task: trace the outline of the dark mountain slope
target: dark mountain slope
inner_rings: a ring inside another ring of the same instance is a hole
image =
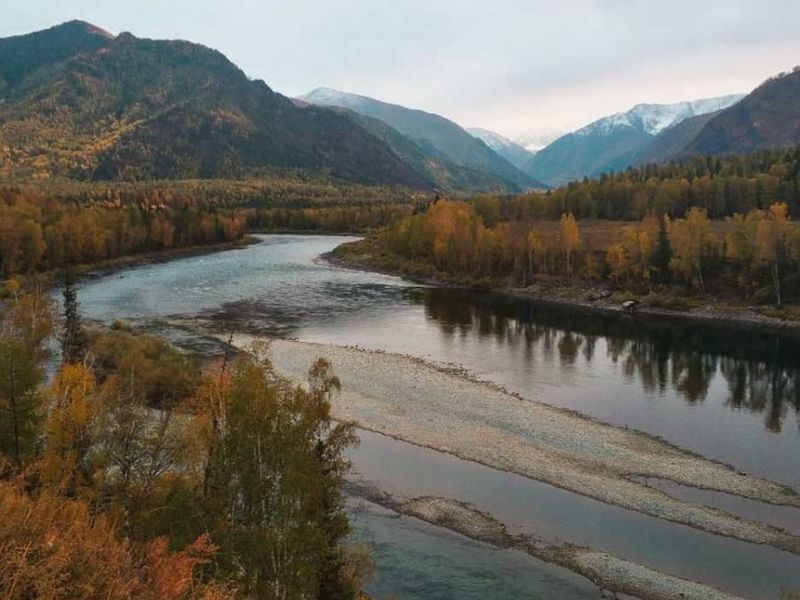
[[[800,70],[796,69],[791,73],[776,77],[767,81],[735,105],[723,111],[707,123],[692,142],[685,149],[683,154],[737,154],[772,148],[792,146],[800,142]]]
[[[345,116],[313,107],[301,108],[260,81],[251,81],[219,52],[189,42],[144,40],[127,33],[106,39],[94,50],[75,52],[57,64],[39,60],[36,51],[25,65],[14,69],[15,76],[0,97],[0,174],[25,174],[38,177],[55,175],[92,179],[143,179],[228,178],[249,175],[273,168],[299,169],[364,183],[389,183],[425,188],[429,184],[379,140]],[[2,40],[4,51],[22,56],[22,49],[57,41],[76,29],[72,22],[40,33]],[[62,54],[68,55],[67,48],[87,48],[97,37],[93,29],[84,27],[80,42],[65,44]]]
[[[685,148],[694,140],[705,125],[723,111],[717,111],[712,113],[691,117],[663,131],[653,139],[647,147],[636,152],[627,161],[630,165],[634,165],[650,163],[655,164],[669,161],[682,154]]]
[[[0,39],[0,92],[5,87],[12,87],[31,73],[41,67],[55,64],[82,53],[91,52],[107,45],[114,38],[111,34],[85,22],[79,21],[72,21],[62,25],[31,34]]]
[[[434,149],[429,148],[425,150],[411,138],[407,137],[380,120],[345,109],[338,109],[344,111],[371,133],[383,141],[400,157],[439,191],[450,194],[461,192],[478,193],[508,192],[508,184],[498,180],[493,174],[460,166],[451,162],[446,156]]]

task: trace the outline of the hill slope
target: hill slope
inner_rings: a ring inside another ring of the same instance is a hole
[[[302,108],[270,89],[263,81],[252,81],[220,53],[190,42],[143,40],[126,33],[113,37],[86,23],[71,22],[42,32],[0,40],[0,130],[0,176],[50,177],[55,175],[85,179],[168,179],[239,177],[274,168],[299,169],[364,183],[387,183],[426,188],[429,184],[382,142],[342,114],[311,107]]]
[[[800,69],[796,69],[791,73],[773,78],[763,84],[735,105],[719,114],[709,121],[685,149],[683,154],[740,154],[765,149],[790,146],[800,143]]]
[[[481,140],[494,151],[518,169],[523,170],[535,154],[522,146],[495,132],[480,128],[468,128],[467,131],[474,136]]]
[[[416,143],[424,152],[432,157],[481,173],[496,180],[496,185],[505,187],[510,191],[518,191],[540,185],[496,153],[480,140],[471,135],[455,123],[438,115],[383,102],[371,98],[324,88],[318,88],[298,98],[312,105],[345,108],[365,116],[380,120]]]

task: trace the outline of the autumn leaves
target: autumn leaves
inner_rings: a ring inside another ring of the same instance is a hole
[[[671,219],[666,215],[648,214],[640,223],[616,224],[594,222],[580,223],[571,213],[563,213],[558,223],[517,216],[518,199],[482,198],[473,202],[439,201],[426,211],[405,219],[374,239],[384,252],[408,261],[431,265],[439,272],[464,282],[483,278],[497,282],[504,279],[518,285],[528,285],[537,277],[552,276],[596,282],[605,280],[622,287],[647,288],[670,282],[706,292],[710,283],[716,290],[734,280],[740,298],[748,299],[756,289],[771,285],[774,301],[779,305],[783,299],[782,280],[800,265],[800,230],[789,221],[786,203],[776,203],[765,210],[753,209],[746,215],[736,215],[724,221],[711,222],[703,208],[689,207],[684,217]]]

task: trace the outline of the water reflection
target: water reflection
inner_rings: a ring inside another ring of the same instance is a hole
[[[591,364],[595,360],[599,339],[605,340],[605,357],[619,368],[626,380],[638,382],[646,393],[662,393],[670,388],[688,404],[702,403],[708,396],[713,381],[719,374],[727,382],[728,396],[723,403],[730,408],[764,415],[764,424],[770,431],[780,432],[788,418],[799,424],[800,404],[800,339],[776,334],[695,324],[684,325],[663,319],[609,315],[588,311],[568,310],[530,301],[495,295],[450,290],[409,288],[404,292],[410,301],[423,306],[428,320],[437,323],[445,337],[478,335],[513,349],[522,346],[526,359],[533,360],[537,355],[556,361],[566,376],[581,360]]]

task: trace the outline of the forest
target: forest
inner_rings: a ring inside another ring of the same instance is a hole
[[[411,198],[402,191],[353,185],[341,187],[320,182],[280,181],[260,181],[160,182],[149,184],[70,184],[62,186],[0,186],[0,278],[81,265],[94,265],[110,259],[177,249],[240,242],[247,231],[289,231],[358,232],[388,225],[412,213]]]
[[[0,275],[5,277],[78,265],[89,265],[124,256],[240,241],[247,231],[367,232],[396,225],[426,211],[433,201],[433,196],[400,188],[367,186],[315,179],[309,181],[287,173],[266,179],[165,181],[130,183],[101,183],[55,182],[0,187]],[[556,221],[568,213],[578,220],[638,221],[662,214],[680,223],[694,207],[714,222],[740,215],[770,214],[772,205],[785,204],[787,218],[800,214],[800,148],[730,157],[699,157],[682,163],[644,166],[590,180],[574,182],[556,190],[512,196],[483,196],[467,200],[485,227],[492,230],[499,222],[516,232],[534,221]],[[477,275],[484,276],[488,268],[497,268],[496,275],[508,274],[503,258],[493,262],[486,259]],[[617,264],[615,278],[631,280],[634,272]],[[708,250],[709,260],[726,255],[727,247]],[[606,247],[584,247],[581,260],[590,252],[606,251]],[[407,258],[425,258],[417,253]],[[753,282],[741,284],[749,290]]]
[[[445,278],[460,283],[480,283],[492,286],[503,283],[524,287],[538,282],[585,283],[608,283],[619,289],[643,292],[668,289],[674,294],[723,292],[749,302],[782,304],[786,300],[796,300],[800,291],[800,228],[790,221],[787,204],[776,202],[764,209],[753,208],[744,215],[736,213],[724,221],[711,222],[704,208],[690,207],[684,217],[672,218],[667,214],[651,213],[636,223],[579,222],[572,213],[563,213],[559,221],[542,221],[534,218],[509,220],[502,215],[508,203],[487,196],[470,203],[444,200],[364,240],[340,247],[336,252],[340,257],[398,270],[413,276]]]
[[[293,385],[273,373],[263,343],[245,356],[224,356],[206,365],[161,340],[131,331],[124,322],[96,331],[82,326],[74,288],[68,284],[64,291],[64,317],[56,319],[53,302],[39,285],[17,290],[3,313],[0,334],[0,586],[6,598],[83,598],[222,599],[238,597],[359,599],[362,579],[371,565],[365,552],[342,543],[349,530],[340,486],[349,467],[343,452],[356,441],[352,425],[332,422],[329,403],[340,385],[330,365],[321,359],[309,368],[307,386]],[[60,364],[52,378],[45,379],[46,366],[54,360],[48,342],[54,335],[60,342]]]
[[[785,202],[791,216],[800,216],[800,147],[787,150],[770,150],[752,154],[723,157],[703,156],[663,165],[646,165],[630,168],[623,172],[603,175],[596,179],[573,182],[555,190],[510,199],[505,206],[506,217],[559,219],[563,213],[570,213],[581,219],[640,220],[649,214],[667,214],[671,217],[683,217],[691,207],[702,208],[710,219],[718,219],[748,213],[752,208],[762,210],[777,202]]]

